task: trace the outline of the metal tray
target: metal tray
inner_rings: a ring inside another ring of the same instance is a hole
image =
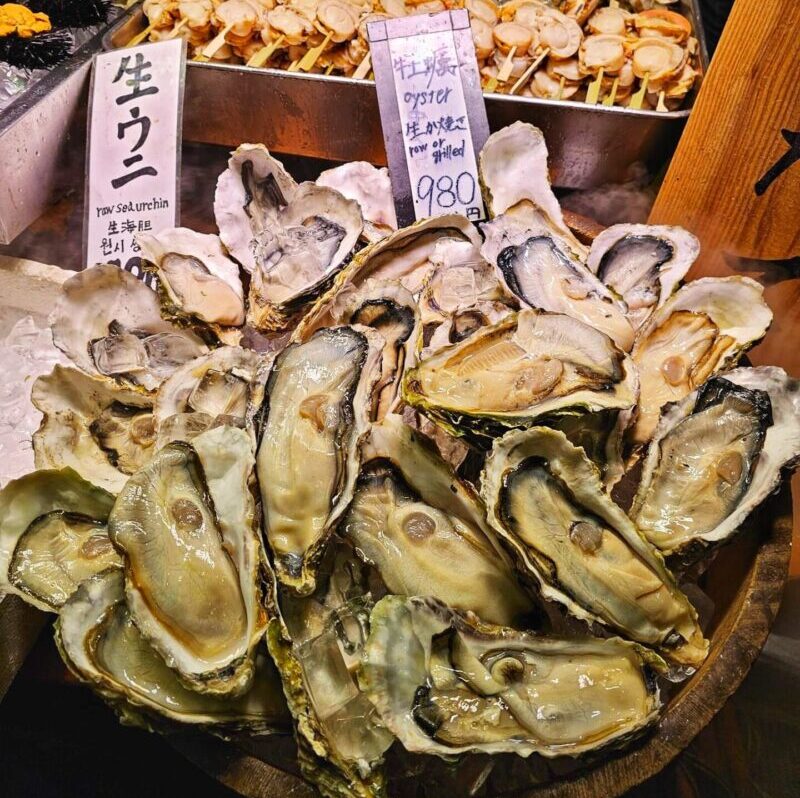
[[[244,142],[262,142],[277,152],[341,161],[366,160],[379,165],[386,162],[374,82],[341,77],[290,73],[282,70],[188,61],[184,116],[184,140],[231,146]],[[608,182],[625,182],[632,164],[643,161],[654,172],[668,159],[690,112],[693,95],[687,99],[687,107],[674,112],[635,111],[619,107],[589,106],[583,103],[514,97],[500,94],[485,95],[490,129],[495,131],[519,119],[542,128],[549,146],[551,171],[555,185],[566,188],[589,188]],[[103,38],[105,49],[121,48],[146,26],[143,13],[138,5],[122,16]],[[703,70],[707,64],[703,30],[695,0],[681,0],[682,11],[691,18],[700,46]]]

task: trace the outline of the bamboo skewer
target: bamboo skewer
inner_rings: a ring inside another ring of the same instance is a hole
[[[288,72],[296,72],[298,68],[298,65],[299,59],[295,59],[289,66],[287,69]]]
[[[329,43],[332,37],[333,33],[329,31],[326,34],[322,42],[317,46],[308,50],[308,51],[299,62],[298,70],[306,72],[313,68],[317,60]]]
[[[218,50],[225,44],[227,35],[233,27],[234,23],[228,23],[202,51],[200,55],[195,57],[195,61],[203,60],[207,61],[214,57]]]
[[[513,68],[513,59],[517,49],[516,45],[511,47],[505,60],[496,77],[493,77],[488,81],[486,89],[489,92],[493,92],[496,90],[498,83],[503,83],[507,82]]]
[[[645,73],[644,77],[642,80],[640,89],[632,96],[629,106],[632,109],[641,109],[646,93],[649,81],[649,73]]]
[[[600,67],[595,79],[589,86],[586,93],[585,103],[595,105],[598,101],[604,73],[604,68]]]
[[[613,106],[615,102],[619,84],[619,78],[620,77],[616,76],[613,81],[611,90],[601,103],[605,106]]]
[[[371,68],[371,53],[367,51],[367,53],[358,66],[352,76],[355,79],[365,79]]]
[[[530,80],[534,72],[549,53],[551,48],[545,48],[539,56],[537,56],[531,64],[514,84],[508,93],[514,95],[526,85]]]
[[[138,45],[145,41],[152,31],[157,28],[157,22],[152,22],[144,30],[134,36],[126,43],[125,47],[133,47]]]
[[[557,100],[561,100],[563,97],[563,93],[566,81],[566,77],[561,75],[560,79],[560,83],[559,90],[556,97]]]
[[[168,36],[169,39],[174,39],[183,28],[188,24],[188,19],[183,17],[173,29]]]
[[[285,39],[285,34],[280,34],[277,38],[255,53],[249,60],[246,65],[250,67],[263,67],[272,55],[283,43]]]

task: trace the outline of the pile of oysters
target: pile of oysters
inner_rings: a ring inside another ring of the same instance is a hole
[[[777,367],[735,367],[742,354],[765,335],[772,317],[759,284],[743,276],[682,281],[698,253],[698,241],[682,228],[616,224],[586,247],[567,226],[548,180],[546,146],[540,130],[518,122],[490,136],[479,158],[480,175],[491,220],[478,229],[461,216],[434,217],[396,231],[387,172],[362,163],[343,165],[299,186],[262,145],[241,145],[218,182],[214,204],[219,236],[178,228],[138,238],[146,266],[157,277],[157,292],[125,270],[102,264],[68,278],[51,320],[54,342],[74,363],[35,380],[31,399],[44,416],[33,441],[38,469],[0,491],[0,585],[41,609],[56,613],[55,640],[70,671],[108,701],[126,722],[163,731],[188,723],[223,736],[295,731],[301,771],[325,796],[380,796],[387,792],[387,751],[435,755],[456,764],[475,753],[568,758],[625,745],[658,721],[664,680],[686,679],[702,665],[710,645],[675,574],[700,573],[800,456],[800,384]]]

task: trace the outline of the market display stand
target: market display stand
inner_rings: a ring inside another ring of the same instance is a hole
[[[649,223],[682,225],[700,238],[702,250],[688,277],[747,274],[765,285],[765,297],[774,313],[774,322],[764,341],[749,354],[753,364],[778,364],[794,377],[800,377],[800,84],[797,73],[800,20],[800,4],[794,0],[736,0],[691,115],[650,216]],[[792,573],[800,574],[800,545],[792,562]],[[795,528],[800,531],[800,502],[795,502]],[[800,496],[800,474],[793,479],[794,496]]]

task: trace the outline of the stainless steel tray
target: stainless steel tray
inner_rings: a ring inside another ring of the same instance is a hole
[[[231,146],[244,142],[261,142],[277,152],[343,161],[366,160],[380,165],[386,162],[374,82],[340,77],[291,73],[285,71],[189,61],[187,67],[184,119],[184,140]],[[588,188],[607,182],[625,182],[633,163],[642,162],[655,171],[667,160],[690,112],[693,96],[687,99],[688,107],[674,112],[635,111],[619,107],[589,106],[583,103],[522,98],[496,94],[485,95],[490,128],[495,131],[518,119],[532,123],[543,129],[548,145],[554,184],[567,188]],[[106,50],[122,47],[145,27],[143,12],[137,5],[124,15],[103,38]],[[682,9],[691,19],[701,46],[701,60],[705,70],[706,60],[702,25],[693,0],[682,0]]]

